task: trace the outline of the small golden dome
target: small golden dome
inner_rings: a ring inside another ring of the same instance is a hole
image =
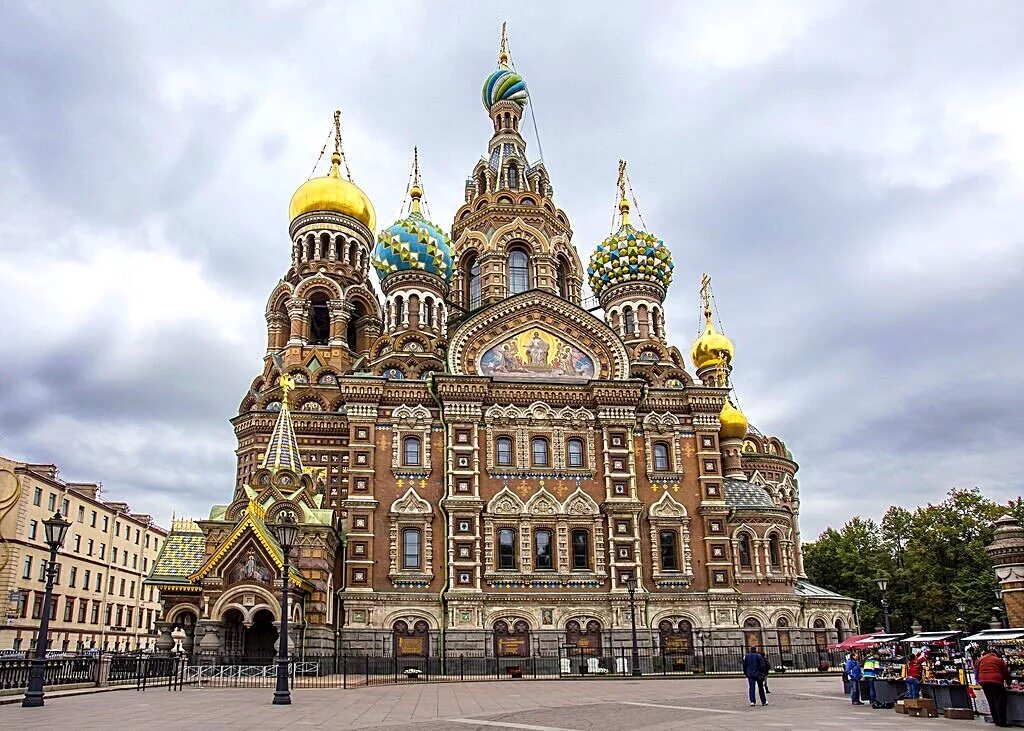
[[[732,362],[734,351],[734,346],[729,338],[717,332],[712,323],[709,316],[706,320],[706,326],[702,335],[694,342],[691,352],[691,358],[696,370],[715,365],[727,365]]]
[[[302,184],[292,196],[289,207],[289,220],[293,221],[302,214],[317,211],[332,211],[350,216],[363,223],[373,232],[376,224],[375,212],[372,204],[364,192],[357,186],[341,177],[339,167],[342,158],[336,151],[332,156],[332,165],[328,175],[311,179]]]
[[[720,439],[724,440],[731,439],[743,439],[746,435],[748,431],[748,421],[744,414],[738,409],[733,406],[727,398],[720,414]]]

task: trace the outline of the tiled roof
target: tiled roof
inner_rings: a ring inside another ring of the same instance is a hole
[[[146,582],[158,584],[190,584],[189,578],[203,563],[206,546],[205,536],[197,524],[189,520],[177,520],[165,540]]]
[[[296,436],[294,432],[287,403],[283,403],[270,439],[262,465],[263,468],[275,471],[279,469],[288,469],[301,474],[303,470]]]
[[[727,479],[723,480],[725,503],[731,507],[750,507],[773,508],[777,507],[764,488],[744,480]]]

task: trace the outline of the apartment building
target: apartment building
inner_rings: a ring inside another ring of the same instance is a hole
[[[0,601],[4,601],[5,615],[0,631],[0,649],[34,650],[43,607],[46,562],[49,554],[43,522],[58,511],[72,523],[57,559],[59,570],[54,584],[50,615],[49,648],[71,652],[92,648],[121,652],[154,646],[154,626],[160,611],[159,591],[143,584],[167,534],[149,515],[132,512],[128,503],[104,500],[98,484],[66,482],[60,478],[56,465],[22,463],[0,456]]]

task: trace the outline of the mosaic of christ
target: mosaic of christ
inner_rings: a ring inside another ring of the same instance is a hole
[[[496,344],[485,351],[480,360],[480,373],[490,376],[520,378],[588,380],[594,378],[596,370],[593,358],[555,335],[540,329],[533,329],[524,331]]]

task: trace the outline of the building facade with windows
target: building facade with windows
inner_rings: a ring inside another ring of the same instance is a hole
[[[450,232],[425,218],[417,159],[405,217],[378,232],[372,203],[344,172],[338,125],[330,172],[300,185],[290,204],[290,267],[266,300],[267,353],[232,422],[238,439],[236,480],[231,501],[170,535],[180,560],[158,565],[150,579],[165,600],[164,644],[177,625],[189,632],[189,646],[206,659],[274,651],[283,555],[270,526],[288,512],[301,522],[295,581],[291,581],[293,645],[306,655],[379,650],[402,654],[433,653],[440,646],[498,653],[619,642],[630,627],[627,583],[635,578],[641,641],[653,649],[692,646],[695,633],[716,628],[746,642],[833,641],[854,627],[854,602],[805,583],[800,557],[798,466],[782,441],[750,427],[730,396],[734,346],[713,324],[709,279],[701,287],[705,326],[685,357],[666,328],[665,297],[676,271],[668,244],[632,224],[625,165],[620,163],[617,225],[584,265],[572,241],[570,218],[555,202],[554,186],[542,161],[530,162],[520,128],[529,95],[503,46],[498,65],[485,81],[482,98],[492,130],[485,153],[470,169]],[[585,280],[595,297],[584,299]]]
[[[45,569],[49,556],[43,523],[58,511],[72,523],[57,558],[59,570],[55,579],[50,616],[50,649],[72,652],[95,648],[112,651],[126,651],[155,646],[155,627],[161,608],[158,589],[143,586],[167,534],[149,515],[133,513],[127,503],[101,500],[99,484],[63,482],[55,465],[28,464],[0,457],[0,591],[5,603],[4,623],[0,626],[0,649],[33,650],[43,609]]]

